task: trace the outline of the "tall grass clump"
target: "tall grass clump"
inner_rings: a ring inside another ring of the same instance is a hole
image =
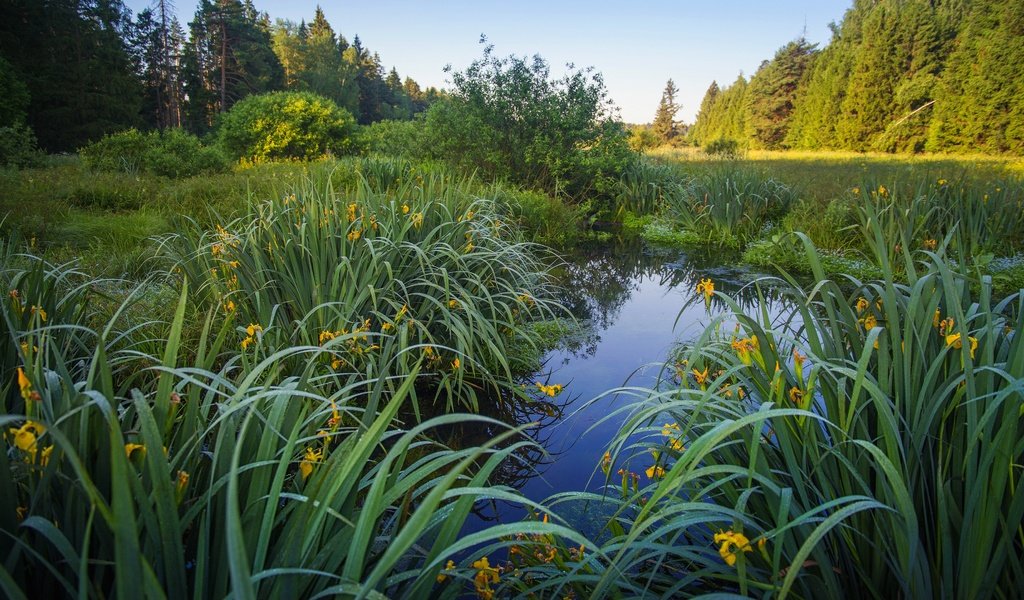
[[[546,297],[546,273],[530,245],[518,242],[514,228],[496,221],[487,203],[417,195],[335,194],[326,183],[309,182],[295,194],[256,205],[250,214],[208,234],[197,231],[163,242],[180,257],[171,279],[181,281],[170,322],[125,325],[123,317],[146,288],[141,286],[109,319],[94,327],[89,301],[95,281],[3,246],[0,279],[8,292],[3,299],[0,484],[0,589],[5,597],[298,597],[333,596],[454,597],[470,588],[484,557],[506,548],[514,526],[502,525],[464,536],[460,529],[479,500],[530,502],[489,479],[509,457],[535,444],[496,420],[454,413],[412,420],[427,390],[449,405],[469,405],[477,380],[512,388],[500,367],[504,345],[522,321],[557,309]],[[440,430],[475,421],[496,437],[458,450],[440,445]],[[580,540],[571,530],[546,521],[515,530]]]
[[[915,182],[905,185],[887,185],[873,180],[853,189],[846,201],[857,205],[858,228],[868,253],[879,266],[908,264],[904,257],[916,249],[934,250],[940,246],[957,261],[973,264],[987,254],[1010,255],[1024,243],[1024,189],[1019,182],[1004,182],[975,186],[940,179],[936,181]],[[900,254],[906,255],[898,261],[892,257]]]
[[[4,406],[0,421],[5,433],[5,450],[0,456],[0,534],[5,539],[0,584],[6,597],[106,597],[183,596],[309,597],[317,594],[422,596],[436,584],[435,576],[458,551],[504,534],[503,530],[482,532],[466,542],[457,535],[476,498],[516,496],[504,488],[484,489],[487,476],[516,445],[498,451],[479,446],[454,452],[430,441],[426,434],[434,428],[481,417],[449,414],[408,429],[395,418],[415,384],[420,359],[406,375],[370,377],[354,372],[341,379],[316,374],[320,347],[294,347],[250,364],[228,342],[238,327],[230,318],[219,325],[207,319],[196,357],[183,359],[180,338],[188,295],[183,293],[161,357],[112,352],[117,335],[112,327],[90,332],[96,343],[83,365],[49,342],[50,334],[68,326],[51,313],[44,328],[11,328],[9,341],[31,338],[38,345],[4,368]],[[376,356],[378,372],[388,372],[387,363],[397,360],[398,344],[385,341]],[[140,360],[157,365],[127,380],[117,376],[125,363]],[[308,356],[302,370],[284,369],[287,361]]]
[[[656,390],[624,390],[640,401],[607,418],[626,418],[625,425],[601,464],[612,492],[592,500],[614,499],[618,508],[601,551],[611,558],[591,586],[592,595],[643,592],[660,596],[733,591],[744,595],[831,598],[860,597],[1013,597],[1024,584],[1024,420],[1024,347],[1018,334],[1024,324],[1024,300],[1019,294],[994,299],[990,280],[974,282],[966,269],[954,270],[936,253],[917,251],[903,268],[908,281],[831,281],[805,237],[816,283],[805,290],[789,282],[790,310],[773,315],[766,308],[749,315],[725,294],[707,297],[728,307],[694,343],[681,349]],[[581,499],[577,493],[554,500]]]
[[[220,311],[252,326],[252,331],[233,340],[252,361],[293,345],[324,346],[334,354],[325,364],[329,371],[373,373],[370,359],[387,340],[396,340],[404,348],[414,348],[427,364],[423,375],[448,411],[457,404],[477,409],[474,387],[512,378],[505,350],[509,342],[532,343],[530,330],[521,326],[524,322],[555,315],[546,268],[535,245],[519,241],[517,230],[500,220],[491,201],[475,199],[429,178],[376,186],[388,191],[377,192],[368,182],[356,192],[336,192],[327,178],[307,181],[292,194],[255,204],[249,214],[207,233],[196,231],[167,241],[193,290]]]
[[[646,159],[638,159],[625,168],[619,182],[619,189],[616,199],[617,211],[629,211],[636,215],[653,214],[663,206],[674,204],[686,192],[687,178],[681,175],[678,170],[669,165]]]
[[[695,233],[711,244],[741,247],[761,234],[764,228],[770,226],[786,215],[797,196],[790,188],[759,171],[730,165],[712,167],[695,175],[685,186],[681,193],[664,195],[664,214],[679,228]]]

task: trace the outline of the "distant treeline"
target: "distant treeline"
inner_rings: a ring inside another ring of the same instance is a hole
[[[147,128],[182,127],[200,135],[213,128],[218,115],[246,96],[277,90],[311,91],[334,100],[364,124],[386,119],[406,119],[423,110],[440,93],[434,88],[424,90],[411,78],[402,79],[394,68],[386,73],[379,55],[364,47],[356,35],[351,43],[333,29],[318,6],[311,22],[271,21],[268,14],[257,10],[251,0],[201,0],[187,31],[176,19],[171,1],[158,0],[134,17],[121,0],[6,0],[0,3],[0,127],[31,128],[42,148],[51,151],[74,150],[108,133],[132,127]]]
[[[800,38],[784,46],[748,80],[743,75],[723,89],[714,81],[707,91],[689,135],[692,142],[703,145],[718,139],[734,139],[753,148],[831,149],[863,151],[1024,153],[1024,1],[1014,0],[856,0],[839,25],[831,24],[833,38],[822,50]]]

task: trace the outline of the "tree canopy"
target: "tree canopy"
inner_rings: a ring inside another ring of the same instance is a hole
[[[995,0],[856,0],[839,24],[832,24],[833,39],[820,52],[801,39],[785,45],[748,80],[742,77],[729,87],[708,89],[690,135],[694,142],[703,144],[720,137],[732,138],[754,148],[778,148],[851,150],[1024,153],[1024,53],[1024,3]]]

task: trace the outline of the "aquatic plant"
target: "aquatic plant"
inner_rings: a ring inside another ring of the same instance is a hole
[[[250,214],[209,233],[198,231],[168,240],[167,245],[178,258],[178,265],[199,298],[243,323],[259,324],[263,330],[253,346],[254,356],[269,356],[278,349],[297,345],[324,346],[335,352],[328,366],[343,372],[367,370],[367,357],[389,337],[423,354],[440,398],[448,411],[458,402],[477,408],[472,386],[463,386],[465,378],[494,387],[499,379],[512,379],[505,348],[514,337],[533,345],[531,330],[520,324],[557,314],[538,247],[519,240],[515,229],[502,221],[492,202],[472,199],[440,181],[438,196],[430,195],[431,183],[386,185],[386,192],[376,192],[367,184],[355,193],[336,193],[327,180],[309,180],[293,194],[254,205]],[[466,393],[452,393],[452,385],[461,387]]]
[[[794,192],[787,186],[756,170],[729,165],[711,167],[689,180],[681,193],[665,194],[663,214],[673,221],[678,228],[696,233],[710,244],[741,247],[762,233],[763,227],[785,216],[796,197]]]
[[[667,365],[658,390],[625,389],[639,402],[607,418],[626,420],[603,463],[606,474],[622,464],[659,473],[644,486],[619,486],[611,476],[608,496],[585,495],[595,501],[616,501],[619,510],[609,525],[613,537],[600,547],[612,562],[590,564],[601,572],[588,589],[594,596],[642,589],[659,596],[728,590],[746,595],[798,595],[804,597],[885,596],[895,590],[909,597],[929,597],[945,592],[969,598],[1011,595],[1021,584],[1024,491],[1017,466],[1024,457],[1021,415],[1024,408],[1024,350],[1018,332],[1024,323],[1024,305],[1018,294],[997,301],[986,279],[974,293],[968,273],[955,271],[935,254],[916,267],[904,266],[908,283],[850,281],[854,288],[829,280],[809,241],[805,238],[816,281],[808,290],[789,283],[793,313],[781,322],[766,312],[747,314],[725,294],[716,295],[732,308]],[[552,508],[583,496],[566,493],[551,500]]]

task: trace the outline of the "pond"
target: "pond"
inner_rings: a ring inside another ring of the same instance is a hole
[[[520,457],[521,463],[506,471],[501,483],[518,488],[527,498],[538,502],[564,491],[600,491],[605,482],[598,463],[624,420],[614,412],[635,400],[634,396],[607,393],[622,386],[654,387],[661,366],[675,345],[697,338],[723,307],[716,301],[709,310],[694,290],[702,277],[714,279],[716,291],[724,291],[745,306],[754,306],[758,300],[752,282],[764,275],[724,263],[722,256],[704,255],[648,246],[637,240],[585,244],[575,249],[558,273],[563,293],[561,300],[585,326],[584,333],[545,356],[544,368],[532,381],[566,386],[554,403],[556,410],[529,432],[547,451]],[[467,527],[473,532],[496,522],[517,522],[525,516],[522,506],[499,503],[478,508],[475,518]],[[601,519],[583,509],[561,504],[559,513],[585,534],[593,536]],[[519,424],[538,420],[536,415],[519,418]]]

